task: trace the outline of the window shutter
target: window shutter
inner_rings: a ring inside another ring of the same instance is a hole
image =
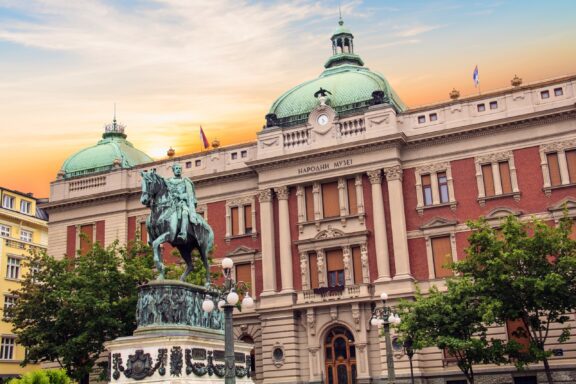
[[[453,261],[452,254],[450,236],[446,236],[442,237],[432,238],[432,248],[434,263],[434,269],[436,278],[441,278],[446,277],[453,276],[452,270],[445,266]]]
[[[82,255],[86,255],[91,248],[94,240],[93,238],[94,226],[93,224],[89,224],[80,226],[80,235],[81,233],[80,242],[80,251]]]
[[[76,227],[75,225],[71,225],[67,227],[66,253],[67,258],[74,258],[76,255]]]
[[[514,320],[506,320],[506,326],[507,330],[508,340],[514,340],[522,346],[519,352],[527,352],[530,344],[529,335],[524,326],[524,322],[520,319]]]
[[[305,188],[305,194],[306,216],[306,220],[309,221],[313,221],[315,217],[314,212],[314,203],[313,192],[313,188],[312,186],[308,186],[306,187]]]
[[[232,207],[231,210],[232,233],[232,235],[238,235],[239,233],[239,216],[238,207]]]
[[[101,246],[105,245],[105,220],[101,220],[96,222],[96,242],[99,242]]]
[[[433,202],[432,192],[431,181],[431,174],[421,175],[422,189],[424,205],[431,205]]]
[[[503,194],[512,193],[511,178],[510,172],[509,163],[508,161],[502,161],[504,162],[499,162],[500,178],[501,178],[502,192]]]
[[[325,218],[334,217],[340,216],[339,197],[338,188],[338,184],[339,183],[335,182],[328,183],[322,184],[323,214]]]
[[[314,252],[310,253],[309,254],[309,260],[310,282],[310,288],[312,289],[320,287],[319,286],[318,277],[318,273],[317,254]]]
[[[561,185],[562,181],[561,180],[561,176],[559,167],[558,154],[556,151],[555,153],[551,153],[547,154],[547,160],[550,178],[551,186],[556,186]]]
[[[251,285],[252,281],[251,280],[251,265],[248,263],[244,264],[240,264],[236,265],[236,281],[241,281],[243,282]]]
[[[576,183],[576,150],[571,150],[565,152],[566,159],[568,168],[570,183]]]
[[[334,250],[326,251],[325,256],[326,254],[326,260],[327,270],[328,272],[333,271],[344,270],[343,255],[341,248],[340,250]]]
[[[357,246],[353,247],[352,248],[352,257],[353,261],[354,277],[354,283],[357,284],[362,284],[363,282],[362,268],[361,257],[361,248]]]
[[[349,209],[349,213],[350,215],[354,215],[358,213],[358,209],[357,198],[356,190],[355,179],[348,179],[347,181],[348,203]]]
[[[483,179],[484,184],[485,196],[494,196],[495,192],[494,186],[494,182],[492,169],[492,165],[490,164],[485,164],[480,168],[482,169]]]
[[[132,217],[128,217],[127,222],[127,238],[129,242],[135,240],[136,236],[136,218],[137,217],[133,216]]]
[[[252,206],[250,205],[246,205],[243,207],[244,211],[245,229],[246,234],[247,233],[251,233],[252,231]]]
[[[145,221],[140,223],[140,228],[141,240],[143,243],[147,243],[148,241],[148,235],[147,231],[146,222]]]

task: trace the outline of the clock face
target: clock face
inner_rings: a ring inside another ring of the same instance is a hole
[[[329,120],[328,116],[325,114],[321,114],[317,119],[318,124],[322,125],[323,126],[327,124]]]

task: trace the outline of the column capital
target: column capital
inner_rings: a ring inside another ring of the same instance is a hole
[[[272,190],[270,189],[259,190],[259,199],[260,203],[267,202],[271,202],[272,200]]]
[[[381,184],[382,180],[382,176],[380,168],[376,170],[373,170],[367,171],[367,174],[370,180],[371,184]]]
[[[276,193],[278,200],[287,200],[289,196],[289,187],[287,186],[281,186],[274,189],[274,190]]]
[[[403,174],[402,168],[398,165],[395,166],[383,169],[386,176],[386,180],[389,181],[394,180],[398,180],[402,181],[402,172]]]

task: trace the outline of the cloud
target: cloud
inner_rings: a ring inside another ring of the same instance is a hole
[[[394,27],[392,28],[395,32],[393,34],[398,37],[411,37],[423,34],[443,27],[445,26],[439,25],[415,25],[411,26]]]

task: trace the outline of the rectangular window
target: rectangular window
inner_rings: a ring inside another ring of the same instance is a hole
[[[453,262],[450,236],[445,236],[441,237],[431,238],[434,264],[434,269],[436,278],[442,278],[446,277],[453,276],[453,272],[448,265]]]
[[[231,154],[231,158],[232,160],[236,160],[238,157],[238,156],[237,152],[232,152]]]
[[[576,183],[576,150],[568,150],[570,151],[565,151],[566,160],[568,169],[569,177],[569,182],[572,183]]]
[[[550,177],[550,181],[552,186],[557,186],[562,184],[558,158],[558,152],[553,152],[555,153],[550,153],[546,155],[547,159],[549,173]]]
[[[252,221],[252,206],[250,205],[246,205],[243,207],[244,211],[245,231],[246,234],[249,234],[253,232]]]
[[[491,110],[493,110],[498,109],[498,105],[497,101],[491,101],[489,104]]]
[[[33,233],[30,231],[25,230],[21,230],[20,239],[23,241],[28,242],[32,242]]]
[[[421,124],[425,123],[426,121],[426,117],[424,115],[420,115],[419,117],[418,115],[418,123]]]
[[[242,158],[246,158],[247,156],[247,152],[246,150],[242,150],[241,152],[241,156]]]
[[[432,122],[433,121],[437,121],[438,118],[437,113],[431,113],[429,116],[429,120]]]
[[[200,160],[195,160],[195,167],[200,167],[202,163],[202,161]]]
[[[140,222],[140,238],[143,243],[147,243],[148,239],[148,235],[147,231],[146,222],[144,221],[142,222]]]
[[[252,286],[252,282],[251,277],[252,276],[251,269],[251,264],[247,263],[245,264],[239,264],[235,265],[236,279],[237,282],[240,281],[245,283],[249,285],[251,290]],[[243,295],[241,295],[241,300],[243,299]],[[250,293],[250,290],[247,292]]]
[[[514,384],[538,384],[536,376],[519,376],[513,378],[514,382]]]
[[[508,340],[513,340],[522,346],[518,352],[523,353],[528,352],[530,344],[529,335],[524,325],[524,323],[520,318],[515,320],[507,320],[506,325]]]
[[[483,104],[478,104],[477,107],[478,112],[484,112],[486,109],[485,104],[481,103]]]
[[[559,88],[555,88],[554,91],[555,96],[562,96],[563,94],[563,90],[560,86]]]
[[[356,246],[352,247],[352,257],[354,273],[354,283],[357,284],[362,284],[363,282],[362,266],[361,257],[361,249],[359,246]]]
[[[231,228],[232,232],[232,236],[238,235],[239,233],[239,208],[237,207],[233,207],[230,209],[231,215],[231,224],[232,222]]]
[[[498,164],[500,172],[500,176],[502,189],[502,193],[505,194],[512,193],[512,189],[510,172],[509,163],[508,161],[498,162]]]
[[[4,295],[3,315],[4,319],[6,319],[10,318],[9,313],[8,315],[9,308],[15,305],[17,300],[17,296],[11,295]]]
[[[6,195],[3,198],[3,207],[9,209],[13,209],[14,207],[14,197]]]
[[[190,168],[192,167],[192,163],[191,161],[187,161],[185,164],[186,168]]]
[[[1,340],[0,349],[0,360],[11,360],[14,358],[14,354],[15,338],[13,337],[9,337],[3,336]]]
[[[20,269],[20,263],[21,263],[20,259],[12,257],[8,257],[7,260],[7,265],[6,278],[15,280],[19,279]]]
[[[318,270],[317,255],[315,252],[311,252],[310,254],[309,252],[309,259],[310,281],[310,288],[312,289],[317,288],[319,287],[318,274]]]
[[[342,249],[338,250],[334,250],[326,251],[325,255],[326,257],[326,264],[328,279],[328,287],[344,286],[344,267]]]
[[[358,207],[356,190],[355,179],[347,179],[347,188],[348,198],[349,214],[352,215],[358,214]]]
[[[485,196],[494,196],[495,194],[494,182],[492,169],[492,165],[490,164],[485,164],[481,166],[481,168],[483,177],[484,187]]]
[[[449,201],[448,182],[446,172],[438,172],[437,174],[440,203],[448,203]]]
[[[8,226],[4,225],[0,225],[0,236],[9,237],[10,237],[11,233],[11,228]]]
[[[548,90],[544,90],[546,91],[541,91],[541,99],[548,99],[550,96],[550,94]]]
[[[336,217],[340,216],[339,195],[338,186],[338,182],[331,182],[322,184],[322,189],[323,217],[326,218],[332,217]]]
[[[430,174],[426,174],[421,176],[422,184],[422,189],[424,205],[429,206],[427,205],[432,205],[433,201],[432,193],[431,176]]]
[[[31,203],[30,202],[25,200],[21,200],[20,209],[20,211],[21,213],[30,214],[31,207]]]
[[[306,187],[305,188],[305,194],[306,216],[306,221],[311,221],[315,220],[314,207],[313,186],[308,186]]]
[[[80,251],[82,255],[86,255],[92,247],[94,238],[94,224],[88,224],[80,226]]]

